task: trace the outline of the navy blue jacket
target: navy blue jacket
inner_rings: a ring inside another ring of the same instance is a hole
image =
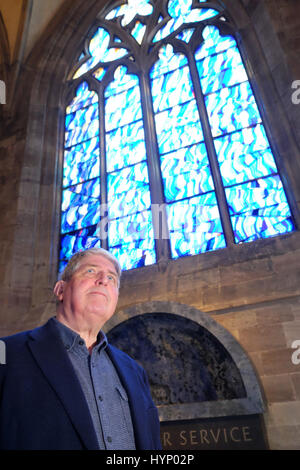
[[[97,449],[97,440],[86,401],[65,349],[52,322],[47,322],[44,326],[2,339],[6,346],[6,365],[0,364],[0,449],[37,450],[64,450]],[[149,449],[154,450],[161,449],[158,414],[151,397],[146,375],[142,367],[123,352],[109,345],[107,351],[117,371],[128,396],[130,406],[137,450]]]

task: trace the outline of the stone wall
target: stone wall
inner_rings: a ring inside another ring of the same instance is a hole
[[[22,66],[13,108],[5,116],[0,132],[0,177],[1,243],[0,271],[1,287],[0,336],[10,334],[42,323],[54,313],[55,305],[51,292],[56,275],[59,222],[59,199],[61,156],[59,149],[60,124],[63,118],[63,84],[69,64],[78,52],[77,45],[85,34],[104,1],[90,0],[88,12],[86,0],[65,1],[64,7],[48,27],[36,48]],[[120,295],[118,320],[122,320],[122,311],[134,305],[152,301],[170,301],[197,308],[214,319],[234,336],[251,359],[261,384],[267,406],[265,415],[269,444],[272,449],[300,449],[300,365],[293,365],[291,343],[300,338],[300,246],[299,231],[288,235],[231,247],[220,251],[166,262],[124,273]],[[291,83],[300,78],[299,65],[299,31],[295,0],[289,2],[277,0],[223,0],[237,26],[242,47],[247,54],[253,84],[260,98],[267,124],[273,135],[279,166],[282,172],[297,224],[299,227],[300,175],[300,107],[291,102]]]
[[[140,269],[138,275],[133,271],[124,274],[122,283],[119,307],[120,311],[140,303],[154,301],[172,301],[195,307],[209,315],[232,334],[248,354],[256,371],[265,400],[266,410],[264,417],[270,449],[300,449],[300,365],[292,364],[292,355],[294,351],[291,347],[292,342],[300,339],[300,261],[299,234],[295,233],[285,237],[259,241],[245,247],[237,246],[233,249],[170,262],[160,270],[156,267]],[[117,314],[115,322],[123,320]]]

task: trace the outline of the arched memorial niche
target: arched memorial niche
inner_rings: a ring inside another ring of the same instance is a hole
[[[159,411],[163,449],[169,450],[192,449],[266,449],[266,442],[262,416],[263,410],[263,402],[259,384],[251,363],[245,352],[233,336],[208,315],[192,307],[171,302],[148,302],[118,312],[109,325],[106,332],[110,342],[137,360],[147,371],[153,399]]]

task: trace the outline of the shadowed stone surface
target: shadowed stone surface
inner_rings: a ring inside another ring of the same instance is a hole
[[[139,315],[124,322],[114,328],[107,335],[110,342],[140,362],[147,372],[153,397],[156,405],[164,405],[219,400],[227,400],[245,397],[246,393],[240,373],[231,356],[218,339],[213,336],[207,329],[195,322],[178,315],[157,312]]]

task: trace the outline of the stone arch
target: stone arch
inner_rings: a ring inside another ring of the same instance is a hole
[[[119,312],[110,323],[106,332],[113,344],[122,349],[142,364],[147,371],[154,398],[158,407],[161,421],[171,421],[177,419],[192,419],[225,416],[259,414],[263,412],[264,406],[259,383],[252,365],[247,355],[235,338],[207,314],[187,305],[171,302],[152,301],[140,304]]]

